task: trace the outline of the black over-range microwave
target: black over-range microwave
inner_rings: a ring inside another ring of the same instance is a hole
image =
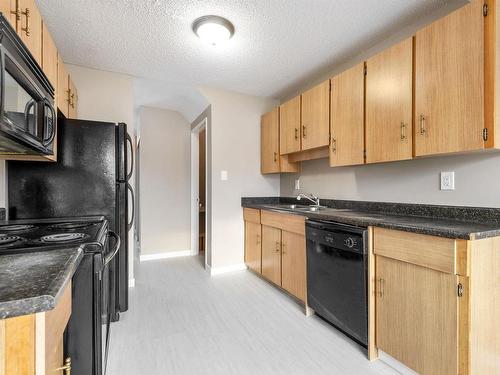
[[[56,126],[56,113],[54,107],[54,89],[40,67],[10,24],[1,13],[0,15],[0,155],[52,155]]]

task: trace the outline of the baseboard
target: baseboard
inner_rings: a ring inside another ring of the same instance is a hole
[[[153,254],[146,254],[140,255],[140,260],[141,262],[148,261],[164,259],[177,257],[192,256],[192,250],[185,250],[183,251],[169,252],[165,252]]]
[[[219,267],[215,268],[211,267],[209,271],[211,276],[213,276],[227,273],[245,270],[247,269],[247,266],[243,263],[239,264],[237,264],[229,266],[223,267]]]
[[[380,360],[389,366],[397,371],[402,375],[419,375],[419,374],[406,366],[388,354],[379,349],[378,351],[379,356],[379,360]]]
[[[129,279],[128,284],[129,288],[135,287],[135,278],[131,278],[133,279]]]

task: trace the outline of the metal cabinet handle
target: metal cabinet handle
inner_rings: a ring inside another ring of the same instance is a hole
[[[19,0],[17,0],[16,3],[16,9],[13,11],[11,11],[11,14],[14,14],[16,17],[16,21],[20,21],[21,19],[21,11],[20,7]]]
[[[276,241],[276,245],[275,250],[276,252],[280,252],[281,248],[281,245],[279,241]]]
[[[274,162],[277,162],[277,152],[272,153],[274,154]]]
[[[337,142],[335,138],[333,136],[331,139],[332,147],[331,145],[332,149],[332,152],[336,152],[337,150],[337,145],[336,141]]]
[[[71,104],[71,89],[69,89],[65,92],[67,93],[67,98],[66,100],[70,106]]]
[[[381,299],[383,298],[384,294],[384,288],[385,280],[383,278],[379,278],[379,285],[378,294]]]
[[[282,254],[285,255],[286,254],[285,250],[286,246],[286,243],[283,243],[281,244],[282,248]]]
[[[406,138],[406,125],[403,120],[400,124],[401,128],[401,133],[400,137],[401,141],[404,141]]]
[[[23,12],[21,12],[22,14],[26,16],[26,20],[25,27],[23,28],[20,29],[25,32],[26,36],[28,36],[28,38],[31,34],[30,29],[30,19],[31,13],[29,8],[25,8],[27,9]]]
[[[259,234],[257,234],[257,243],[255,244],[260,245],[261,243],[261,239]]]
[[[73,109],[75,108],[75,94],[73,93],[71,93],[71,99],[70,104]]]
[[[302,128],[302,137],[305,138],[307,134],[306,132],[306,128],[307,129],[305,125],[303,125]]]
[[[297,128],[294,129],[295,133],[295,140],[298,140],[299,137],[298,134],[299,129]]]
[[[59,371],[63,371],[64,373],[64,375],[71,375],[71,358],[69,357],[65,359],[64,366],[60,367],[54,370]]]
[[[420,134],[423,135],[426,133],[425,122],[425,116],[422,114],[420,114],[419,119],[420,130]]]

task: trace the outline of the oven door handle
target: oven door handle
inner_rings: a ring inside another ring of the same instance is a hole
[[[120,248],[121,244],[121,240],[119,236],[115,233],[112,231],[108,231],[108,234],[109,236],[114,238],[115,240],[115,247],[111,254],[110,254],[104,258],[104,266],[106,267],[114,258],[118,252]]]

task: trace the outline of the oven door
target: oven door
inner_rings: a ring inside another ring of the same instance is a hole
[[[103,269],[102,286],[102,325],[101,337],[103,338],[102,353],[102,374],[106,375],[107,362],[109,353],[110,335],[111,320],[110,312],[112,311],[111,307],[115,302],[114,293],[110,292],[114,290],[112,287],[112,283],[114,283],[116,279],[116,275],[114,275],[110,265],[115,259],[121,245],[120,237],[112,231],[108,231],[108,239],[106,245],[106,254],[103,260],[104,265]],[[113,237],[113,241],[109,240]]]
[[[52,99],[16,60],[2,44],[1,51],[1,68],[0,72],[1,78],[0,97],[0,153],[36,155],[51,155],[53,151],[53,143],[56,127],[56,116]]]

